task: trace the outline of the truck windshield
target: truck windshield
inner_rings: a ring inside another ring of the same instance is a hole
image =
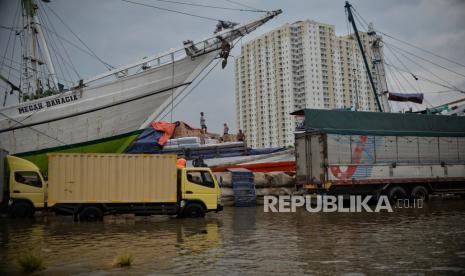
[[[28,171],[25,171],[21,172],[15,172],[15,181],[19,183],[36,187],[42,187],[42,183],[38,174],[39,173]]]
[[[191,171],[187,173],[187,180],[190,182],[201,185],[206,187],[213,188],[214,188],[214,181],[210,173],[209,172],[201,171]]]

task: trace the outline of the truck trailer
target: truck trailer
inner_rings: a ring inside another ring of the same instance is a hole
[[[36,210],[49,209],[60,215],[72,215],[77,220],[94,221],[101,220],[105,214],[124,214],[147,215],[161,214],[194,217],[203,217],[206,212],[222,210],[220,189],[217,181],[209,168],[176,168],[177,157],[173,155],[127,154],[112,154],[54,153],[48,155],[48,180],[46,181],[36,165],[27,160],[8,155],[2,152],[2,162],[4,162],[1,188],[3,192],[1,198],[2,210],[8,213],[10,217],[32,217]]]
[[[427,200],[431,193],[444,193],[465,194],[465,118],[455,116],[411,114],[365,112],[306,109],[291,113],[299,118],[300,128],[295,134],[296,178],[297,187],[306,189],[311,193],[323,193],[343,195],[356,194],[377,196],[384,194],[394,201],[401,198],[421,198]]]

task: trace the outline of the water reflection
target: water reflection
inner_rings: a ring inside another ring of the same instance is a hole
[[[111,216],[102,223],[78,223],[69,218],[49,216],[40,216],[30,221],[17,221],[0,218],[0,270],[12,275],[18,272],[15,261],[20,254],[32,250],[40,251],[44,257],[47,265],[46,274],[58,275],[81,274],[137,274],[141,275],[170,273],[211,274],[252,274],[256,271],[273,274],[321,274],[363,273],[369,274],[414,273],[426,274],[447,273],[465,273],[465,200],[436,200],[421,209],[398,209],[393,213],[348,213],[310,214],[301,209],[294,213],[264,213],[262,207],[228,208],[222,213],[208,214],[206,219],[179,219],[164,217],[137,218],[124,216]],[[112,260],[121,252],[130,252],[134,257],[134,264],[129,270],[111,267]]]

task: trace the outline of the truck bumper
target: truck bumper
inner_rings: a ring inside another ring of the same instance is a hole
[[[223,211],[223,205],[222,204],[218,204],[216,209],[215,212]]]

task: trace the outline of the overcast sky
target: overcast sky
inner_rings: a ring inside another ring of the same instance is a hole
[[[182,46],[182,41],[188,39],[196,40],[209,36],[212,32],[216,23],[212,21],[139,6],[118,0],[52,0],[47,5],[60,15],[79,37],[102,59],[115,66],[127,64],[144,57]],[[375,24],[375,28],[401,39],[422,47],[465,65],[465,0],[355,0],[351,2],[357,10],[366,20]],[[227,122],[234,133],[237,129],[235,119],[234,65],[231,59],[229,65],[223,70],[218,66],[175,110],[174,119],[185,121],[198,127],[200,110],[205,112],[209,129],[218,132],[222,131],[222,123]],[[344,7],[344,1],[310,0],[279,1],[275,0],[234,1],[265,10],[282,9],[284,13],[243,39],[246,41],[256,36],[289,22],[309,19],[335,25],[337,35],[347,35],[347,28]],[[154,0],[133,0],[139,2],[215,18],[229,20],[241,23],[263,15],[259,13],[231,11],[175,5]],[[100,63],[64,42],[79,74],[85,78],[104,72],[106,68]],[[419,82],[414,88],[420,87],[432,105],[440,104],[465,95],[457,93],[432,93],[447,89],[424,82]],[[0,26],[12,26],[13,19],[19,0],[0,0]],[[465,78],[456,74],[432,67],[427,67],[442,78],[465,91]],[[60,35],[77,44],[79,43],[50,11],[46,9],[50,20]],[[238,8],[242,8],[228,0],[181,0],[193,3]],[[8,29],[0,28],[0,54],[4,55],[9,33]],[[403,59],[410,71],[437,81],[433,76]],[[434,59],[449,68],[465,75],[465,67]],[[385,38],[388,42],[401,46],[405,49],[423,55],[422,53]],[[235,57],[240,54],[240,42],[231,53]],[[406,92],[418,92],[405,83]],[[399,90],[391,80],[391,90]],[[397,62],[391,55],[391,60],[398,66],[402,66]],[[7,56],[11,55],[12,46],[11,42]],[[397,78],[404,82],[399,74]],[[8,103],[12,103],[11,96]]]

